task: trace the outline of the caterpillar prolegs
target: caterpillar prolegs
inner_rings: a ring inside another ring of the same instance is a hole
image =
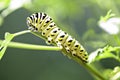
[[[76,57],[80,58],[83,62],[89,62],[87,61],[88,59],[88,55],[86,51],[80,43],[67,33],[62,30],[56,26],[56,25],[53,21],[51,17],[44,13],[35,13],[33,14],[28,17],[27,16],[27,21],[28,29],[32,31],[33,32],[37,32],[41,34],[46,38],[47,43],[54,43],[59,47],[60,47],[64,48],[67,52],[67,53],[71,54]]]

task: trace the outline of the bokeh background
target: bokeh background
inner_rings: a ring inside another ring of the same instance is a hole
[[[26,24],[26,17],[33,13],[38,12],[44,12],[50,15],[58,26],[76,38],[85,47],[88,52],[88,53],[106,45],[108,43],[113,45],[117,45],[114,42],[113,36],[111,36],[98,27],[98,22],[100,18],[101,15],[105,15],[110,8],[118,17],[120,15],[119,11],[120,5],[120,1],[118,0],[0,0],[0,16],[1,14],[0,21],[0,39],[4,39],[4,35],[6,31],[7,32],[13,33],[25,30],[28,28]],[[44,51],[26,50],[22,49],[8,48],[4,56],[0,62],[0,80],[94,80],[94,79],[88,71],[80,65],[74,61],[65,56],[59,51]],[[29,33],[30,34],[25,34],[17,37],[12,40],[14,41],[26,43],[37,44],[42,45],[46,45],[45,41]],[[102,65],[105,67],[110,68],[116,65],[112,59],[110,63],[104,64],[105,60],[104,60]],[[115,64],[111,64],[111,62],[113,63]]]

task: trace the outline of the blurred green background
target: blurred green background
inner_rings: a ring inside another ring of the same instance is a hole
[[[21,0],[21,2],[18,1],[20,0],[0,0],[0,15],[1,13],[0,19],[1,23],[0,30],[0,39],[4,39],[4,33],[7,32],[13,33],[18,32],[23,30],[27,30],[26,19],[26,17],[33,13],[38,12],[44,12],[51,16],[57,25],[64,30],[81,42],[89,53],[97,48],[105,46],[107,43],[115,45],[114,41],[111,36],[103,31],[98,26],[98,22],[101,15],[105,15],[108,10],[112,9],[113,12],[118,16],[119,16],[120,1],[118,0]],[[27,50],[11,48],[8,48],[4,56],[0,62],[0,80],[94,80],[92,76],[80,65],[74,61],[63,55],[58,51],[43,51]],[[32,34],[26,34],[21,36],[14,38],[13,42],[14,41],[33,44],[46,45],[45,41],[37,37]],[[109,63],[108,64],[104,64],[105,67],[109,67],[117,65]],[[20,5],[17,4],[22,4]]]

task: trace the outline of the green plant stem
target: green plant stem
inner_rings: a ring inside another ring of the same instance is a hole
[[[89,70],[90,73],[101,80],[108,80],[98,71],[100,70],[96,70],[92,65],[87,64],[83,66],[88,70]]]
[[[53,50],[57,51],[62,50],[58,47],[52,46],[42,46],[38,45],[28,44],[16,42],[10,42],[8,45],[8,47],[17,48],[25,49],[36,50]],[[3,41],[4,40],[0,40],[0,45]]]
[[[101,80],[108,80],[98,71],[100,70],[96,70],[92,65],[88,63],[87,65],[87,63],[83,63],[79,58],[75,57],[73,57],[73,56],[69,54],[68,56],[72,59],[77,62],[85,68],[95,77]]]
[[[58,47],[50,46],[44,46],[29,44],[22,43],[14,42],[10,42],[8,45],[8,47],[18,48],[23,49],[37,50],[50,50],[59,51],[62,50]],[[88,70],[90,70],[88,71],[99,78],[99,79],[104,80],[106,79],[94,68],[92,68],[94,67],[89,64],[84,63],[78,58],[71,56],[73,55],[68,55],[69,57],[77,62]],[[0,45],[3,41],[4,40],[0,40]],[[65,52],[67,54],[64,50],[62,51]]]
[[[13,36],[17,36],[22,35],[26,33],[29,33],[31,31],[29,30],[23,30],[25,31],[21,31],[13,34],[15,35]]]
[[[84,63],[83,62],[82,60],[79,59],[81,58],[75,57],[71,54],[68,54],[65,49],[62,49],[63,54],[67,54],[68,57],[74,60],[87,69],[88,71],[101,80],[106,80],[104,76],[101,75],[103,74],[100,74],[98,70],[95,69],[92,65]],[[48,46],[50,47],[46,46],[42,46],[36,45],[27,44],[21,43],[11,42],[7,45],[10,47],[19,48],[28,49],[41,50],[62,50],[60,48],[56,47],[52,47]],[[23,34],[31,32],[29,30],[25,30],[25,31],[18,32],[13,34],[14,36],[15,37]],[[33,34],[44,39],[46,38],[41,35],[42,34],[32,32]],[[55,45],[54,42],[53,45]],[[1,44],[1,40],[0,42]]]

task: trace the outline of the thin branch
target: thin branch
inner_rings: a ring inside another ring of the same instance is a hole
[[[21,31],[13,34],[15,35],[13,36],[17,36],[22,35],[26,33],[29,33],[31,31],[29,30],[23,30],[25,31]]]
[[[46,46],[38,45],[28,44],[16,42],[10,42],[8,45],[8,47],[17,48],[25,49],[36,50],[50,50],[59,51],[62,50],[58,47],[52,46]],[[0,40],[0,45],[2,42],[2,40]]]

